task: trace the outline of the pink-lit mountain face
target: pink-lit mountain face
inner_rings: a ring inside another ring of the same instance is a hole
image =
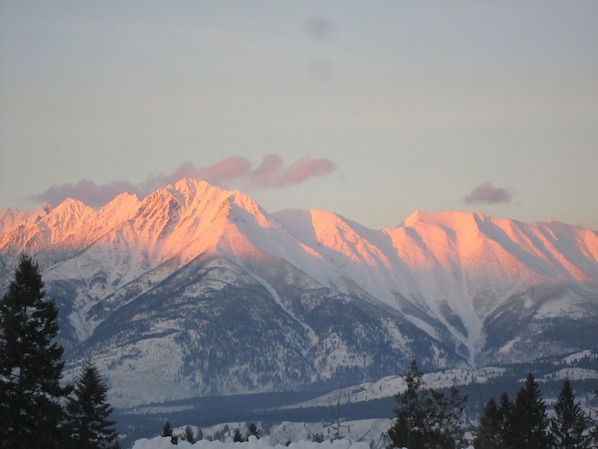
[[[72,199],[53,207],[46,205],[34,212],[0,211],[0,286],[3,292],[12,277],[18,254],[28,252],[39,262],[48,293],[61,306],[62,336],[73,360],[90,351],[106,368],[114,384],[133,402],[147,400],[128,383],[126,372],[135,372],[151,385],[162,378],[177,378],[167,397],[186,397],[195,393],[261,391],[337,382],[362,381],[402,372],[413,357],[430,367],[473,366],[528,360],[596,347],[598,308],[598,235],[590,230],[555,222],[528,224],[469,212],[414,213],[396,228],[372,230],[331,212],[312,210],[289,210],[269,214],[244,193],[216,188],[202,181],[182,180],[142,199],[123,193],[98,211]],[[240,351],[246,351],[231,364],[225,360]]]

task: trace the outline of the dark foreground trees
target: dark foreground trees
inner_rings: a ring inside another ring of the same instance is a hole
[[[423,382],[423,373],[419,370],[416,361],[412,361],[408,372],[405,378],[406,390],[394,396],[398,404],[395,409],[396,419],[388,432],[393,447],[398,448],[408,447],[410,449],[453,449],[464,445],[463,410],[467,400],[467,396],[461,396],[456,388],[451,388],[448,396],[425,386]]]
[[[184,432],[183,439],[188,442],[192,444],[196,442],[198,440],[197,439],[191,426],[187,425]]]
[[[412,361],[408,372],[405,377],[406,390],[395,395],[395,399],[398,405],[395,409],[396,418],[392,426],[388,431],[393,447],[399,448],[406,447],[417,449],[425,447],[427,411],[426,412],[428,398],[427,391],[423,385],[423,374],[418,367],[416,361]]]
[[[474,441],[474,447],[477,449],[501,449],[506,447],[505,437],[509,431],[509,422],[513,405],[509,399],[507,393],[503,393],[500,398],[500,402],[497,404],[494,398],[490,398],[484,407],[483,411]]]
[[[106,390],[95,367],[90,365],[85,366],[75,388],[61,384],[64,365],[62,359],[63,349],[55,340],[59,330],[57,322],[58,310],[54,302],[45,299],[44,285],[37,265],[30,257],[22,255],[15,271],[15,278],[10,284],[7,292],[0,301],[0,449],[62,449],[71,447],[97,449],[106,448],[115,438],[115,434],[107,417],[111,409],[106,402]],[[104,418],[99,426],[97,418]],[[74,391],[74,395],[69,400],[69,394]]]
[[[552,418],[548,419],[546,415],[546,406],[539,387],[532,374],[528,373],[524,387],[518,392],[515,402],[511,402],[506,393],[502,394],[498,407],[493,397],[486,403],[474,441],[475,449],[523,448],[548,449],[588,449],[598,442],[594,437],[590,422],[590,418],[582,409],[574,394],[569,380],[565,379],[562,389],[555,404]]]
[[[565,379],[562,389],[555,403],[551,419],[547,418],[546,405],[538,383],[530,371],[513,402],[505,391],[497,402],[493,397],[485,404],[478,426],[474,431],[474,449],[588,449],[598,447],[597,425],[592,418],[575,399],[569,380]],[[424,385],[422,373],[414,360],[405,378],[405,390],[394,397],[399,404],[395,409],[396,419],[387,431],[392,448],[427,449],[455,449],[468,446],[464,438],[464,409],[467,397],[461,396],[456,388],[451,388],[448,393],[441,393]]]
[[[108,390],[104,383],[96,366],[91,360],[86,360],[82,368],[74,389],[73,395],[69,397],[67,407],[68,417],[67,428],[73,449],[96,449],[112,447],[116,447],[115,442],[117,435],[114,426],[116,422],[109,419],[113,409],[107,401],[107,394]]]
[[[30,449],[62,447],[61,443],[65,437],[63,430],[64,413],[62,402],[69,390],[61,385],[63,367],[62,354],[64,349],[54,341],[59,329],[57,322],[58,310],[54,302],[44,300],[44,285],[36,263],[26,256],[22,256],[15,273],[15,279],[10,283],[8,291],[0,302],[0,447],[8,449],[26,448]]]
[[[506,393],[501,394],[500,405],[496,404],[493,398],[486,402],[474,440],[474,448],[479,449],[520,448],[539,449],[550,449],[552,444],[551,434],[547,431],[549,422],[546,415],[546,406],[537,382],[532,373],[528,373],[525,384],[518,393],[514,404],[510,401]]]
[[[505,438],[505,442],[508,447],[524,447],[528,449],[551,449],[551,438],[548,432],[548,419],[546,415],[546,406],[541,393],[539,386],[531,371],[527,376],[524,386],[519,391],[516,397],[514,405],[507,422],[509,428]]]
[[[554,407],[554,415],[551,419],[550,424],[550,428],[553,438],[553,444],[555,448],[566,449],[588,449],[592,447],[591,436],[589,425],[589,418],[576,400],[569,379],[565,379],[562,389],[558,397]]]

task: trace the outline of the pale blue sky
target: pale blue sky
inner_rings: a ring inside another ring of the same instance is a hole
[[[553,219],[598,229],[598,1],[407,2],[397,1],[251,1],[0,1],[0,207],[30,209],[61,194],[84,195],[79,181],[86,180],[87,196],[114,188],[116,180],[143,193],[145,188],[183,172],[212,174],[238,156],[246,163],[245,172],[228,177],[221,185],[246,192],[271,213],[284,208],[327,209],[373,228],[394,227],[415,210],[479,210],[494,216],[533,222]],[[269,172],[262,160],[271,161],[279,161]]]

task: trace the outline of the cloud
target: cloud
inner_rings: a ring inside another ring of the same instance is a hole
[[[464,203],[468,204],[487,203],[485,204],[507,203],[512,200],[512,195],[505,189],[501,187],[495,187],[489,182],[484,182],[473,189],[468,195],[464,197]]]
[[[247,185],[250,188],[260,189],[279,188],[290,185],[302,183],[311,177],[323,175],[332,172],[335,168],[335,164],[328,159],[317,159],[303,158],[297,161],[287,168],[283,167],[283,161],[278,155],[267,155],[263,160],[259,167],[250,173]]]
[[[238,185],[242,188],[261,190],[265,189],[280,188],[296,184],[300,184],[315,176],[320,176],[333,172],[336,167],[333,161],[325,158],[315,159],[307,157],[298,160],[285,168],[283,159],[279,155],[270,154],[265,156],[260,164],[255,169],[247,158],[236,156],[226,158],[213,165],[205,167],[196,167],[193,163],[189,162],[182,164],[169,174],[161,173],[149,176],[143,183],[133,184],[127,181],[116,181],[106,184],[96,184],[92,181],[85,179],[79,181],[75,184],[68,183],[51,187],[40,193],[28,197],[35,202],[46,202],[56,205],[68,198],[78,199],[91,207],[101,207],[123,191],[143,197],[160,187],[174,183],[183,178],[190,178],[201,179],[218,186],[228,188]]]
[[[226,158],[211,166],[203,167],[196,167],[190,162],[184,163],[177,168],[170,174],[162,174],[152,175],[148,177],[147,181],[140,185],[140,190],[144,196],[158,188],[166,185],[174,183],[183,178],[192,178],[205,180],[213,184],[225,187],[229,187],[236,181],[248,175],[251,170],[251,162],[246,158],[234,156]]]
[[[67,198],[71,198],[79,200],[92,207],[98,207],[104,205],[120,193],[125,192],[140,194],[141,193],[137,187],[130,183],[125,181],[116,181],[108,184],[98,185],[89,180],[83,179],[74,184],[68,183],[57,186],[53,186],[38,194],[28,196],[28,198],[36,202],[47,202],[54,205],[59,204]]]

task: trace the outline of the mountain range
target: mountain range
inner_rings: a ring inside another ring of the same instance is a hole
[[[69,366],[74,369],[83,358],[91,356],[107,376],[115,405],[128,406],[209,395],[321,389],[376,380],[404,373],[413,358],[425,370],[487,367],[560,356],[598,348],[598,234],[594,231],[558,222],[527,223],[470,212],[413,213],[398,226],[377,231],[326,210],[286,210],[270,214],[244,193],[217,188],[203,181],[184,179],[141,198],[124,192],[97,211],[71,198],[54,207],[46,203],[36,211],[0,210],[0,293],[5,292],[21,252],[30,253],[39,264],[48,295],[60,308],[60,337]]]

